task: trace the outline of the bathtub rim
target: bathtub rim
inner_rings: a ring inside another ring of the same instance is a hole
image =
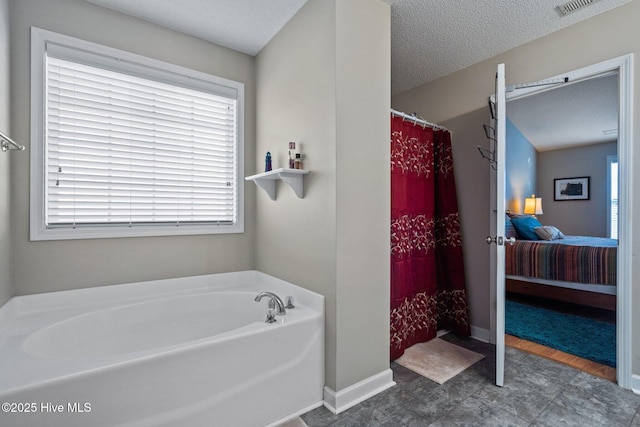
[[[306,306],[324,313],[324,296],[297,285],[256,270],[244,270],[238,271],[179,277],[108,285],[14,296],[0,307],[0,336],[4,333],[8,325],[19,316],[36,312],[43,313],[81,306],[85,307],[92,306],[97,310],[104,308],[121,301],[130,301],[134,304],[136,299],[145,300],[150,292],[158,296],[164,295],[169,296],[200,289],[204,291],[213,287],[220,289],[229,288],[235,290],[251,287],[246,284],[253,280],[266,287],[264,289],[275,293],[282,298],[286,297],[286,288],[292,286],[298,288],[301,292],[297,301]],[[201,282],[205,280],[213,280],[208,285]],[[122,296],[122,292],[127,292],[128,296]],[[178,282],[181,288],[176,289]],[[54,308],[49,307],[54,302]]]

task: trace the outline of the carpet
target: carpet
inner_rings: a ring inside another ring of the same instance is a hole
[[[405,350],[405,353],[399,358],[394,361],[407,368],[440,384],[442,384],[455,376],[484,357],[483,355],[455,345],[439,338],[435,338],[427,342],[416,344]]]
[[[536,307],[507,300],[505,310],[505,330],[508,334],[590,360],[613,367],[616,367],[616,325],[605,322]]]

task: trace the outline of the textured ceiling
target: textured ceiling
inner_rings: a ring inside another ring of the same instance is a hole
[[[567,0],[387,0],[392,6],[391,24],[392,28],[392,93],[396,94],[462,69],[506,51],[626,3],[632,0],[599,0],[590,5],[571,14],[562,17],[556,7]]]
[[[384,0],[391,5],[392,45],[392,93],[396,94],[467,67],[518,46],[623,4],[632,0],[597,0],[592,4],[562,18],[556,7],[567,0]],[[93,3],[112,9],[255,56],[308,0],[88,0]]]
[[[556,86],[554,89],[508,102],[506,111],[509,119],[516,126],[538,151],[543,151],[613,141],[617,140],[618,116],[618,74],[607,75],[576,83]]]

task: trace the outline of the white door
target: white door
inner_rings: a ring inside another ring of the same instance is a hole
[[[505,71],[504,64],[500,64],[497,69],[495,95],[492,99],[494,120],[492,124],[494,129],[495,147],[493,151],[494,169],[492,169],[491,202],[492,217],[491,232],[496,245],[492,245],[491,260],[491,330],[496,332],[493,338],[496,345],[496,385],[502,386],[504,382],[505,350],[504,338],[505,324],[505,241],[504,237],[505,213],[506,102]],[[633,108],[632,86],[633,74],[632,55],[626,55],[537,82],[511,86],[510,100],[536,92],[537,86],[578,81],[612,72],[619,72],[619,133],[618,137],[620,197],[622,203],[631,199],[633,179],[633,174],[630,167],[633,142],[632,133],[632,114]],[[631,268],[632,252],[627,236],[632,235],[631,222],[631,204],[627,203],[619,214],[618,271],[617,294],[618,298],[617,321],[617,368],[618,384],[622,387],[631,389],[633,381],[631,370]],[[515,95],[514,89],[519,89]]]
[[[506,241],[505,236],[505,179],[506,137],[505,65],[499,63],[496,75],[496,87],[494,101],[494,121],[493,125],[495,130],[495,173],[492,173],[492,180],[495,178],[493,191],[495,195],[492,211],[494,215],[495,225],[491,227],[495,232],[495,236],[487,240],[494,243],[495,253],[492,257],[493,268],[496,274],[492,274],[492,293],[495,297],[496,310],[495,315],[496,372],[496,386],[503,386],[504,382],[505,348],[505,247]]]

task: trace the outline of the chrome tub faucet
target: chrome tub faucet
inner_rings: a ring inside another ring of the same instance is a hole
[[[275,294],[271,292],[261,292],[253,299],[257,302],[259,302],[265,297],[271,298],[268,303],[268,308],[277,309],[277,315],[285,315],[286,313],[285,305],[281,299]]]

